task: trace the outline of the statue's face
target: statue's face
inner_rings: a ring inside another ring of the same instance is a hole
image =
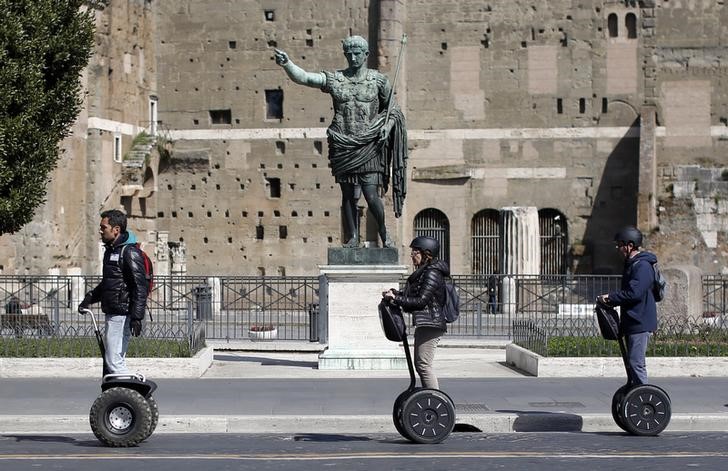
[[[344,52],[344,54],[347,60],[349,67],[354,68],[360,68],[365,62],[368,56],[368,51],[363,50],[355,47],[356,48],[351,48]]]

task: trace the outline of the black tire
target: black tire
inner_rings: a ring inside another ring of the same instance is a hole
[[[99,441],[108,446],[115,447],[128,447],[135,446],[149,436],[153,416],[149,403],[141,394],[134,390],[121,387],[114,387],[103,392],[96,400],[92,406],[89,418],[92,431]]]
[[[151,424],[147,435],[142,439],[144,440],[148,439],[153,433],[157,426],[159,417],[159,410],[158,405],[155,399],[151,396],[145,399],[149,405],[151,412]]]
[[[661,388],[649,385],[639,385],[628,391],[623,400],[620,410],[626,429],[630,434],[642,436],[655,436],[665,430],[669,423],[671,416],[671,405],[669,397]]]
[[[442,442],[452,431],[455,425],[455,410],[454,405],[448,396],[441,391],[434,389],[422,389],[413,393],[405,399],[402,408],[402,423],[406,438],[416,443],[433,444]]]
[[[611,410],[612,416],[615,422],[623,431],[628,432],[629,431],[624,424],[623,418],[620,413],[621,405],[628,390],[630,386],[628,385],[622,385],[614,394],[612,399],[612,403]]]
[[[411,394],[415,391],[406,390],[399,395],[394,402],[392,415],[393,419],[393,423],[398,433],[405,438],[409,438],[403,426],[402,417],[402,407],[404,402],[410,394]]]

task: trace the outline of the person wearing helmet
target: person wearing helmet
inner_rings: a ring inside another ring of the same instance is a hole
[[[403,311],[411,313],[415,327],[414,356],[415,367],[424,388],[439,389],[439,384],[433,370],[433,363],[436,348],[440,338],[446,331],[446,322],[442,307],[445,301],[445,279],[450,273],[447,263],[437,258],[439,251],[439,243],[435,238],[421,236],[415,238],[410,244],[412,260],[415,270],[408,278],[403,291],[391,289],[383,293],[384,298],[401,307]]]
[[[618,251],[625,260],[621,282],[621,289],[599,296],[599,301],[612,306],[620,306],[620,331],[626,341],[627,353],[631,371],[628,378],[629,384],[647,384],[647,375],[645,358],[650,335],[657,327],[656,304],[652,289],[654,282],[654,269],[652,265],[658,261],[654,254],[641,249],[643,235],[637,228],[632,226],[627,226],[616,234],[614,240]]]

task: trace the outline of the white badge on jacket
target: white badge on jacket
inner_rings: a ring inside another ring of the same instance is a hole
[[[118,261],[119,259],[119,254],[117,253],[110,255],[110,261]]]

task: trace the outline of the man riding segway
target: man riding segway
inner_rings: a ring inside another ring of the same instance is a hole
[[[102,393],[91,407],[90,418],[91,428],[98,439],[106,445],[119,447],[134,446],[151,435],[157,423],[158,409],[152,395],[157,386],[154,382],[146,380],[142,375],[130,373],[126,366],[125,358],[131,336],[140,336],[142,331],[142,320],[145,314],[149,283],[144,254],[138,246],[135,235],[126,229],[127,217],[119,209],[102,212],[99,233],[106,248],[103,261],[103,278],[95,288],[88,292],[78,308],[80,314],[91,314],[97,339],[103,358],[103,368]],[[102,338],[96,319],[87,307],[100,301],[105,317],[105,334]]]

